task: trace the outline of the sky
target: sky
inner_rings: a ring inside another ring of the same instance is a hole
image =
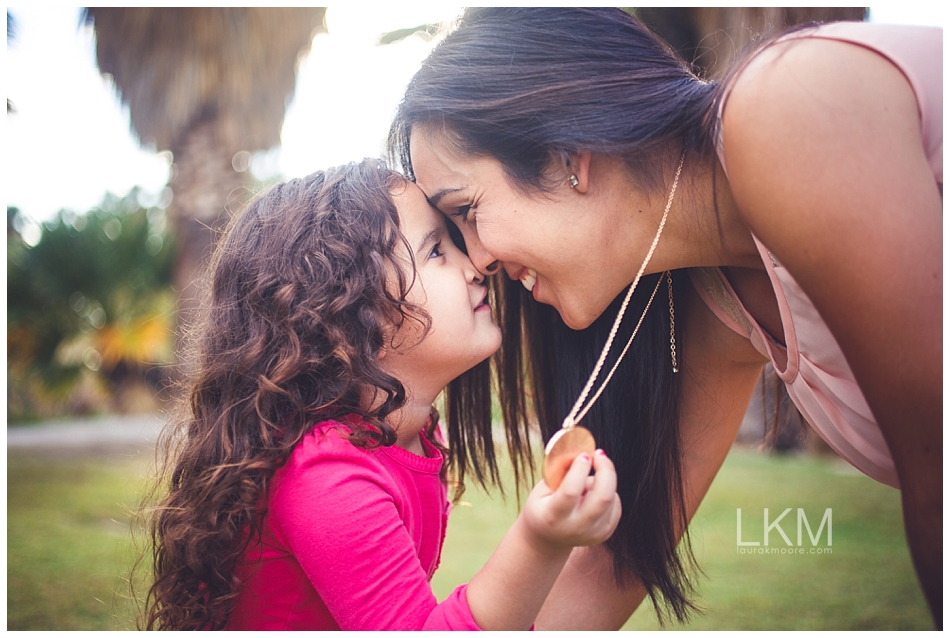
[[[129,128],[128,109],[122,105],[110,80],[101,77],[95,65],[93,28],[81,23],[79,8],[36,6],[9,7],[15,22],[15,36],[7,45],[3,65],[7,96],[17,110],[8,116],[2,136],[6,165],[2,182],[8,204],[22,211],[24,239],[38,240],[41,221],[51,219],[60,208],[83,212],[99,204],[107,191],[121,196],[137,185],[157,202],[168,178],[170,154],[141,147]],[[460,7],[414,3],[410,5],[342,5],[329,7],[326,20],[329,33],[316,36],[309,56],[300,66],[295,97],[285,116],[280,147],[254,156],[253,173],[263,179],[279,174],[290,179],[326,167],[381,154],[389,123],[406,85],[434,43],[415,36],[395,44],[379,46],[375,43],[382,32],[455,19]],[[944,12],[930,3],[891,3],[871,7],[870,21],[943,26]]]
[[[95,65],[93,28],[81,23],[79,9],[23,6],[11,8],[16,32],[7,47],[4,67],[7,95],[17,111],[7,116],[4,138],[6,164],[3,183],[8,206],[19,207],[26,223],[24,239],[38,239],[38,223],[51,218],[62,208],[83,212],[99,204],[107,191],[122,196],[136,185],[157,197],[167,182],[171,157],[152,148],[142,148],[130,130],[128,109],[122,105],[111,81],[102,77]],[[416,4],[406,7],[378,5],[368,12],[365,7],[339,6],[329,8],[326,21],[329,32],[316,35],[310,53],[299,68],[295,97],[285,116],[281,145],[268,153],[257,154],[251,168],[262,179],[278,174],[288,177],[302,176],[326,167],[381,154],[391,118],[408,82],[433,45],[417,35],[387,46],[375,45],[381,33],[422,24],[453,20],[461,10],[458,6]]]

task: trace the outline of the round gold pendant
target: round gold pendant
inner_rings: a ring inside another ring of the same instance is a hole
[[[575,426],[574,427],[561,429],[550,440],[546,446],[542,472],[545,481],[551,490],[556,490],[568,471],[576,456],[582,453],[593,455],[596,449],[596,444],[593,435],[585,427]]]

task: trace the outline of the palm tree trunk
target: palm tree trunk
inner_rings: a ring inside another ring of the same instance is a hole
[[[170,215],[177,244],[178,256],[173,276],[173,285],[179,296],[177,323],[178,360],[182,361],[180,348],[183,335],[195,321],[199,302],[198,283],[205,273],[215,242],[226,226],[231,214],[242,206],[249,193],[244,173],[237,173],[232,166],[232,154],[222,142],[218,119],[212,115],[201,119],[187,129],[173,148],[174,162],[173,176],[170,185],[174,194]]]
[[[87,7],[86,19],[94,21],[97,39],[97,58],[101,72],[110,73],[130,111],[132,127],[144,144],[173,151],[175,162],[170,186],[175,196],[169,216],[178,246],[178,260],[173,279],[180,302],[175,354],[181,355],[182,334],[195,320],[197,280],[203,273],[215,241],[228,220],[228,211],[238,210],[248,196],[244,175],[232,169],[232,156],[239,151],[267,150],[278,144],[286,105],[294,95],[297,61],[310,50],[314,34],[324,30],[323,20],[326,9],[319,7]]]

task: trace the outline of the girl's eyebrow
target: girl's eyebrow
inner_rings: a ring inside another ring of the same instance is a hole
[[[457,188],[443,189],[436,192],[431,198],[427,198],[429,202],[432,206],[437,208],[440,201],[447,195],[464,190],[461,186]]]
[[[426,233],[418,244],[417,253],[421,253],[431,243],[435,240],[442,239],[443,236],[444,226],[439,226],[431,229]]]

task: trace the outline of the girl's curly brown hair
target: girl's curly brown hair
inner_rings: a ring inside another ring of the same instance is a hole
[[[142,623],[147,630],[223,629],[240,585],[234,569],[252,543],[259,542],[269,482],[307,432],[320,421],[358,413],[367,423],[350,434],[353,444],[369,447],[394,445],[397,435],[384,419],[406,401],[404,385],[378,367],[377,354],[404,321],[418,321],[428,329],[428,316],[405,300],[414,278],[400,263],[397,247],[405,244],[391,191],[405,186],[405,180],[378,160],[367,160],[279,184],[256,199],[231,221],[212,258],[201,313],[194,329],[186,396],[178,417],[171,420],[160,441],[161,477],[155,488],[158,504],[148,514],[153,580],[146,597]],[[499,483],[491,432],[489,363],[484,361],[451,384],[446,393],[447,429],[452,452],[442,449],[461,486],[467,466],[473,468],[478,483]],[[376,409],[367,409],[364,398],[374,391],[385,399]],[[438,416],[434,413],[428,434],[432,442]]]

